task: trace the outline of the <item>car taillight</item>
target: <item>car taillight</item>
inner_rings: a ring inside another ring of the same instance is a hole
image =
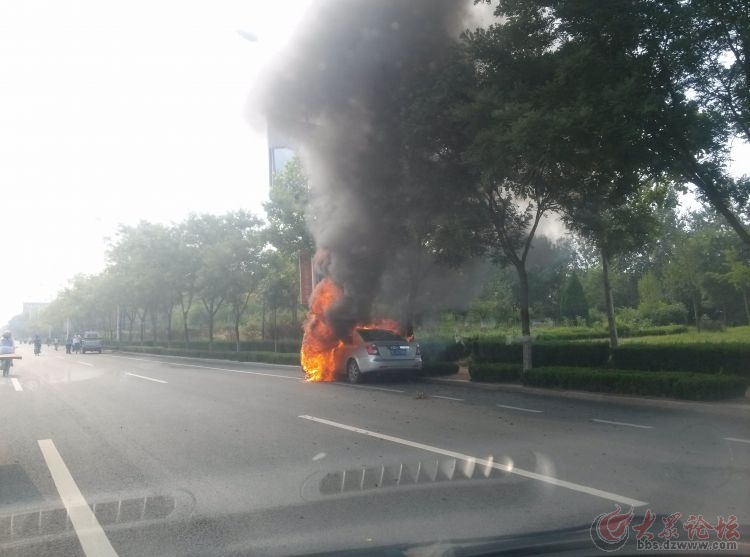
[[[379,355],[379,351],[377,346],[374,344],[370,344],[366,347],[368,355]]]
[[[416,354],[417,356],[421,356],[421,349],[419,344],[417,344],[416,347]]]

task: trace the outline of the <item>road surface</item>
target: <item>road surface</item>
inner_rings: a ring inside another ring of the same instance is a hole
[[[745,418],[712,415],[693,409],[658,408],[478,390],[416,382],[369,382],[360,386],[303,382],[299,370],[289,366],[233,363],[129,354],[71,355],[45,347],[37,358],[25,344],[9,378],[0,378],[0,555],[280,555],[520,534],[577,526],[588,528],[598,515],[633,506],[636,513],[703,515],[710,524],[735,514],[742,534],[750,536],[750,426]],[[656,538],[663,525],[658,518],[651,531]]]

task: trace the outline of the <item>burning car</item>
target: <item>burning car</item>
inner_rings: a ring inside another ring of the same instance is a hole
[[[363,375],[370,373],[389,371],[401,371],[405,373],[421,369],[422,362],[419,344],[411,343],[405,338],[390,330],[379,328],[355,328],[347,341],[340,344],[334,351],[334,358],[337,374],[344,374],[352,384],[360,381]]]
[[[330,319],[329,311],[342,297],[343,291],[327,276],[316,287],[311,297],[310,311],[305,323],[300,355],[301,365],[307,379],[311,381],[332,381],[345,374],[351,383],[358,383],[364,375],[377,372],[412,372],[422,368],[422,360],[419,346],[399,333],[401,329],[396,321],[386,320],[371,321],[337,331]]]

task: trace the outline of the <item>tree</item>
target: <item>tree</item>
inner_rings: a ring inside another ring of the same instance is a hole
[[[678,296],[683,295],[690,299],[696,327],[700,332],[701,303],[706,270],[703,256],[706,245],[703,237],[691,235],[685,237],[683,242],[676,252],[672,261],[666,267],[664,273],[665,282],[669,290]]]
[[[265,274],[265,268],[262,262],[262,253],[265,244],[261,227],[261,221],[250,214],[241,213],[228,214],[226,225],[228,233],[224,240],[227,243],[230,257],[227,278],[227,290],[226,297],[232,316],[237,351],[240,351],[240,324],[249,302],[251,296],[258,288]]]
[[[748,291],[750,288],[750,266],[747,261],[743,261],[736,250],[731,249],[726,251],[726,256],[728,260],[729,270],[723,276],[724,280],[740,292],[742,296],[745,314],[748,323],[750,326],[750,307],[748,303]]]
[[[308,180],[299,157],[294,157],[281,171],[274,176],[269,192],[269,201],[263,205],[268,221],[267,234],[269,242],[278,250],[291,257],[303,253],[311,255],[314,249],[314,242],[309,231],[306,219],[306,212],[309,201],[309,193]]]
[[[567,279],[564,287],[561,293],[560,306],[561,317],[573,320],[580,318],[588,319],[588,306],[582,285],[576,273],[574,271]]]

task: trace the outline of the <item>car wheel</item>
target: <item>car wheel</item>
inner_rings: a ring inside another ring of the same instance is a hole
[[[358,365],[356,361],[352,359],[347,364],[347,376],[350,383],[355,384],[361,381],[361,372]]]

